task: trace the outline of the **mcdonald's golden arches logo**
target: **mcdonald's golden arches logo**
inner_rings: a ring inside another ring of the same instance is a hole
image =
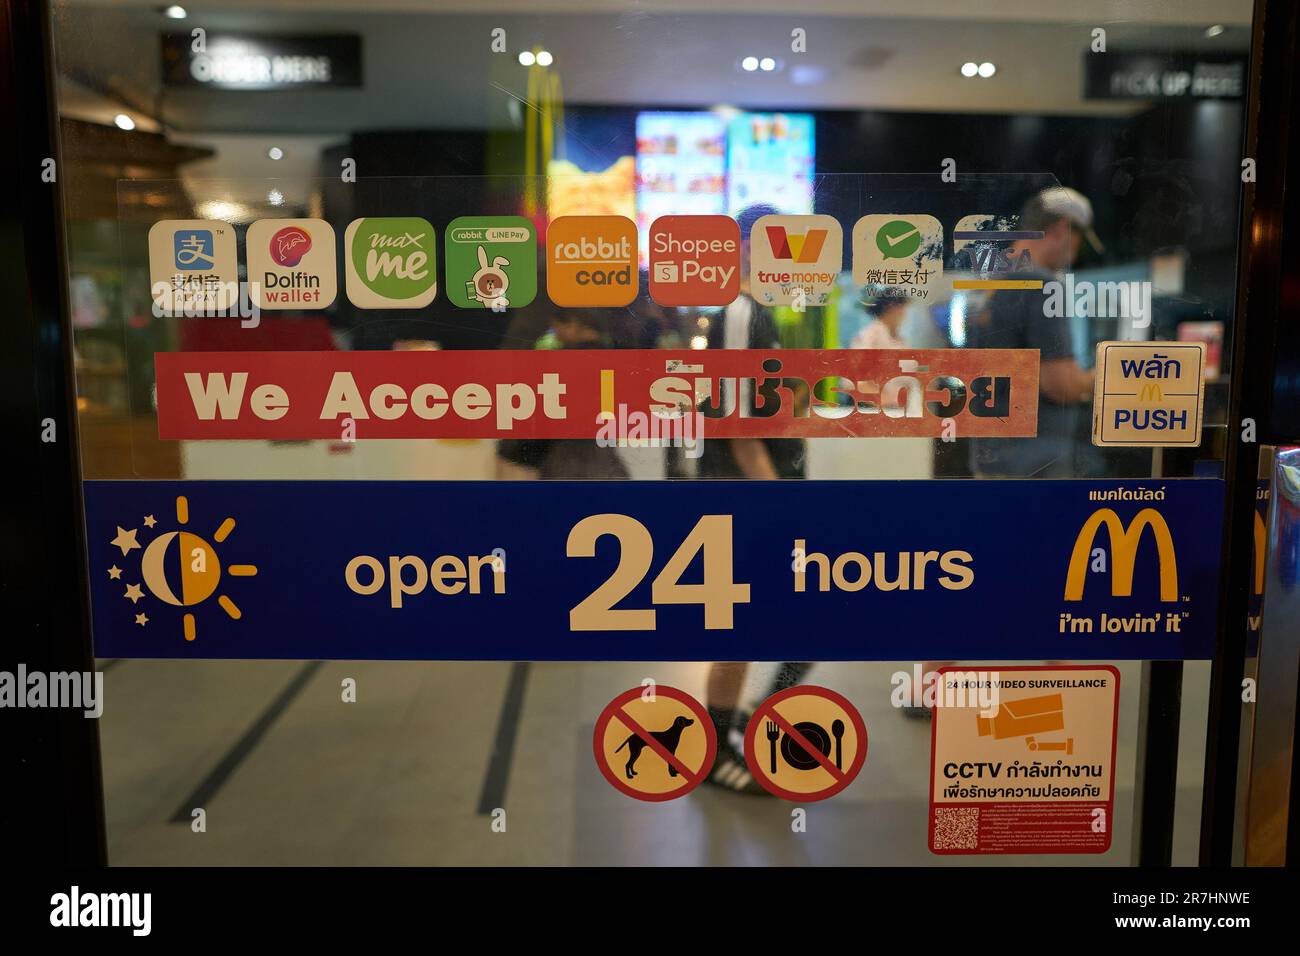
[[[1163,401],[1163,393],[1159,384],[1154,382],[1150,382],[1142,385],[1139,394],[1139,401],[1144,403],[1149,402],[1159,402]]]
[[[1111,544],[1111,594],[1116,597],[1131,597],[1138,549],[1145,530],[1149,527],[1155,540],[1159,571],[1161,601],[1176,601],[1179,597],[1175,548],[1167,523],[1159,512],[1152,508],[1143,508],[1126,527],[1115,511],[1109,508],[1102,508],[1094,512],[1084,524],[1076,539],[1068,567],[1064,596],[1069,602],[1082,600],[1090,553],[1100,526],[1106,525]]]

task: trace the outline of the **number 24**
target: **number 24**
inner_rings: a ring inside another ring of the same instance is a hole
[[[734,604],[750,602],[750,585],[733,581],[732,515],[703,515],[651,584],[653,604],[703,604],[706,630],[734,628]],[[638,586],[650,569],[653,556],[653,538],[644,524],[626,515],[609,513],[590,516],[578,522],[569,533],[566,548],[568,557],[594,557],[596,540],[609,533],[619,540],[620,562],[606,581],[570,611],[570,629],[576,631],[609,630],[656,630],[656,609],[618,609],[614,606]],[[680,578],[696,554],[703,551],[703,584],[682,584]]]

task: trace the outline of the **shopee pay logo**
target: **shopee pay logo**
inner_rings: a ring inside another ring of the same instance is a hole
[[[650,295],[656,303],[666,306],[724,306],[735,300],[739,293],[740,243],[739,227],[730,217],[713,215],[659,217],[652,225],[649,232]]]
[[[639,283],[637,264],[637,237],[635,224],[629,218],[618,216],[566,216],[555,219],[547,228],[547,251],[548,255],[547,286],[551,301],[562,307],[609,306],[626,306],[635,299]]]

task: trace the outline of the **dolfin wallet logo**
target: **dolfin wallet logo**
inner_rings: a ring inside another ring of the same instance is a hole
[[[110,580],[123,589],[121,599],[129,603],[126,612],[140,628],[178,625],[177,634],[192,643],[199,635],[198,614],[213,603],[231,620],[239,621],[243,613],[223,585],[223,577],[244,578],[257,576],[257,566],[245,563],[222,564],[217,545],[224,545],[236,527],[236,519],[226,516],[211,533],[211,540],[190,528],[189,502],[185,496],[177,496],[174,503],[175,526],[161,525],[153,513],[144,516],[130,528],[115,523],[116,535],[107,543],[112,550],[111,564],[104,570]],[[238,584],[230,592],[238,593]]]
[[[326,308],[333,303],[337,293],[336,248],[333,228],[320,219],[269,219],[256,221],[248,229],[246,239],[249,283],[252,299],[259,308],[270,310],[314,310]]]

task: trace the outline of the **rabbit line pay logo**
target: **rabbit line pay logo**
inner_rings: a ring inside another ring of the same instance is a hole
[[[149,604],[139,604],[149,596],[162,603],[154,614],[161,614],[169,608],[190,608],[201,604],[216,593],[223,572],[216,548],[203,537],[183,528],[189,523],[189,507],[187,497],[177,496],[175,504],[176,529],[155,532],[158,522],[153,514],[144,516],[139,527],[127,529],[115,524],[116,534],[108,544],[121,551],[107,571],[109,579],[125,588],[122,598],[131,602],[135,625],[145,628],[151,623]],[[242,614],[235,602],[224,593],[216,595],[216,602],[231,620],[239,620]],[[186,641],[195,641],[197,634],[196,616],[187,610],[182,617],[182,633]],[[211,535],[216,544],[222,544],[235,528],[235,519],[227,516]],[[257,566],[249,564],[228,564],[224,570],[232,577],[250,577],[257,575]],[[138,541],[141,534],[154,536],[146,545]],[[127,568],[119,567],[117,562],[128,564]]]
[[[421,217],[379,217],[353,220],[345,232],[345,282],[348,298],[355,306],[365,309],[385,308],[412,309],[427,307],[436,297],[436,235],[432,225]]]
[[[522,217],[501,216],[497,217],[460,217],[448,226],[446,249],[448,297],[457,307],[469,309],[487,309],[498,312],[529,305],[535,297],[537,284],[536,255],[536,232],[532,222]]]

